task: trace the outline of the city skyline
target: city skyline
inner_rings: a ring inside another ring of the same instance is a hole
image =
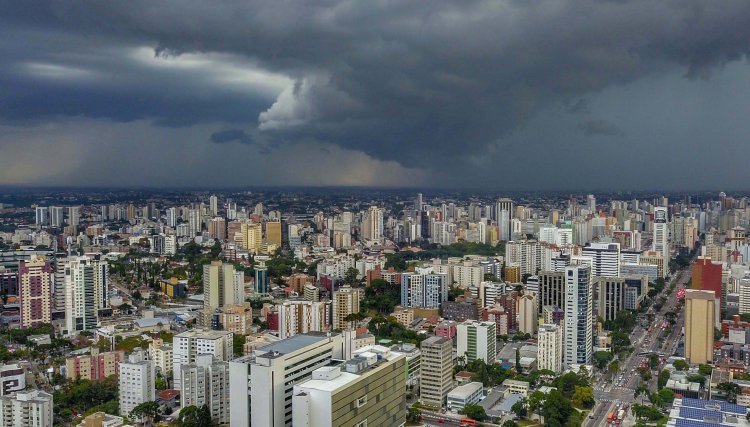
[[[172,4],[61,4],[40,2],[34,8],[12,3],[0,4],[1,63],[0,82],[5,89],[0,107],[0,185],[127,187],[350,186],[548,190],[614,188],[676,190],[739,189],[749,176],[745,164],[750,148],[743,138],[750,130],[744,118],[750,110],[747,63],[750,4],[737,1],[691,7],[682,2],[547,2],[539,4],[476,1],[457,5],[377,2],[361,5],[339,2],[311,5],[289,3],[181,4],[178,13]]]

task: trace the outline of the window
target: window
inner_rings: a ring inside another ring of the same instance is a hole
[[[367,396],[365,395],[357,400],[357,408],[364,406],[367,402]]]
[[[367,427],[367,421],[366,419],[362,421],[357,424],[356,427]]]

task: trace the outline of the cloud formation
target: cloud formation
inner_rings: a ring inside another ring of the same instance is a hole
[[[177,3],[142,1],[127,2],[0,2],[0,87],[4,87],[0,107],[0,123],[33,127],[53,121],[87,118],[112,124],[137,122],[175,130],[209,124],[216,126],[205,141],[282,148],[291,152],[313,145],[332,147],[409,168],[432,171],[435,185],[499,185],[498,181],[523,171],[513,164],[494,167],[510,158],[524,160],[551,149],[560,142],[561,129],[574,128],[564,143],[569,150],[586,150],[586,136],[621,136],[626,143],[649,123],[620,120],[617,111],[596,110],[613,98],[660,78],[685,81],[692,88],[712,88],[710,82],[732,64],[744,64],[750,47],[750,4],[743,0],[704,2],[684,0],[647,1],[545,0],[538,2],[468,0],[464,2],[374,1],[269,2],[253,1],[214,3],[195,0]],[[655,118],[694,119],[696,111],[663,111]],[[633,105],[671,95],[662,88]],[[711,92],[702,101],[710,104],[722,94]],[[553,115],[555,108],[567,112],[569,119]],[[237,144],[221,144],[222,150],[237,150]],[[521,140],[528,133],[537,133],[535,141]],[[540,180],[531,187],[544,188],[551,185]]]

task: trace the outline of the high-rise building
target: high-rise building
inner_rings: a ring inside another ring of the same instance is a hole
[[[153,362],[147,359],[144,350],[137,349],[129,355],[127,361],[120,362],[119,367],[119,404],[121,416],[130,416],[131,411],[137,406],[145,402],[151,401],[155,401],[155,368]]]
[[[620,243],[591,243],[582,249],[582,255],[591,258],[592,262],[592,275],[596,277],[619,277],[620,273]]]
[[[214,261],[210,264],[203,266],[203,277],[204,307],[213,309],[222,307],[226,305],[231,305],[242,304],[244,301],[244,272],[240,271],[235,271],[233,264],[223,263],[220,261]]]
[[[294,386],[293,401],[293,425],[305,427],[332,427],[369,426],[397,427],[404,425],[406,413],[406,389],[404,379],[404,372],[406,368],[406,357],[385,347],[379,346],[368,346],[355,352],[354,357],[339,366],[329,366],[316,369],[312,374],[312,378]]]
[[[558,373],[563,372],[563,330],[562,326],[553,324],[543,324],[539,326],[538,335],[538,344],[537,363],[540,370],[546,369]]]
[[[173,228],[177,226],[177,210],[175,207],[171,207],[167,209],[166,214],[167,224],[168,226]]]
[[[594,289],[596,296],[596,313],[603,321],[614,320],[621,311],[625,309],[626,291],[625,279],[613,277],[596,277],[594,280]]]
[[[593,351],[593,295],[591,283],[591,270],[589,266],[572,266],[565,269],[565,316],[564,320],[565,358],[565,366],[569,367],[574,364],[590,364]]]
[[[540,314],[542,308],[546,306],[554,306],[564,308],[565,306],[565,275],[564,270],[560,272],[543,272],[538,275],[539,281],[538,307]]]
[[[494,364],[496,360],[496,346],[497,338],[495,322],[485,322],[468,321],[457,324],[457,353],[459,357],[464,356],[467,363],[479,359],[483,360],[488,364]]]
[[[3,426],[14,427],[53,427],[53,396],[45,392],[38,390],[27,390],[14,393],[0,397],[0,421]]]
[[[698,290],[690,289],[685,291],[685,356],[688,362],[694,364],[700,364],[711,363],[713,359],[714,325],[715,320],[716,301],[714,292],[710,290]]]
[[[80,222],[80,206],[71,206],[69,207],[68,208],[68,224],[74,226],[78,225]]]
[[[670,251],[668,239],[669,232],[668,217],[668,211],[667,207],[655,207],[654,210],[653,237],[652,250],[660,254],[665,261],[670,260]]]
[[[85,257],[76,257],[68,258],[65,268],[65,294],[66,328],[68,334],[75,334],[81,331],[97,328],[99,313],[109,307],[108,295],[109,287],[108,263],[97,256],[93,258]]]
[[[265,262],[261,261],[259,265],[255,266],[254,270],[255,272],[255,292],[263,294],[270,292],[270,286],[268,272],[268,268],[266,267]]]
[[[185,364],[194,363],[198,355],[205,354],[209,354],[222,361],[227,361],[233,359],[233,332],[223,331],[191,330],[173,336],[173,357],[174,388],[178,390],[182,387],[180,377],[177,373],[181,372],[181,366]]]
[[[342,286],[338,291],[334,292],[332,303],[333,316],[333,320],[331,328],[335,330],[344,330],[350,328],[353,322],[346,320],[346,319],[350,314],[359,313],[360,309],[360,301],[363,295],[362,290],[358,288],[352,288],[349,286]]]
[[[323,331],[328,328],[330,321],[329,317],[330,303],[324,302],[315,302],[303,300],[304,301],[286,301],[278,306],[279,322],[279,338],[284,339],[302,333]]]
[[[455,363],[453,356],[453,344],[450,338],[434,336],[426,339],[421,343],[421,369],[420,400],[422,404],[440,408],[446,403],[447,396],[449,392],[453,387],[453,370]]]
[[[702,290],[709,290],[714,292],[715,297],[719,302],[718,308],[723,307],[725,303],[722,299],[722,265],[717,263],[713,263],[711,258],[703,257],[698,257],[692,266],[691,283],[691,289]]]
[[[64,214],[63,207],[55,206],[49,206],[49,224],[51,227],[60,228],[64,225]]]
[[[242,242],[245,249],[255,254],[259,254],[262,250],[263,242],[262,226],[260,223],[248,222],[243,222],[241,225]]]
[[[200,408],[206,405],[211,413],[212,421],[220,425],[229,425],[230,421],[229,366],[228,362],[215,359],[211,354],[201,354],[196,357],[196,361],[182,366],[180,374],[181,378],[180,402],[182,408],[193,406]]]
[[[536,333],[538,322],[538,313],[539,315],[537,295],[531,292],[527,292],[519,297],[518,304],[518,328],[519,332],[526,333],[533,335]]]
[[[223,217],[212,217],[208,224],[208,231],[211,238],[222,240],[222,241],[227,239],[226,222]]]
[[[218,199],[216,195],[211,195],[209,199],[210,212],[212,216],[217,216],[218,214]]]
[[[34,255],[27,261],[19,261],[19,283],[18,290],[20,302],[20,324],[22,328],[27,328],[51,322],[53,282],[54,280],[52,264],[44,258]]]
[[[50,221],[49,216],[49,207],[39,206],[35,208],[35,223],[38,228],[44,227],[49,225]]]
[[[266,240],[267,244],[272,245],[281,246],[282,242],[282,231],[280,219],[276,221],[270,221],[266,222]]]
[[[448,299],[448,287],[446,274],[433,274],[405,273],[401,275],[401,305],[405,307],[420,308],[437,308]]]
[[[295,386],[310,378],[314,370],[330,365],[333,359],[342,360],[344,345],[342,335],[329,336],[324,333],[309,333],[297,335],[256,350],[252,354],[230,361],[230,390],[231,394],[230,417],[230,426],[235,427],[264,426],[273,427],[291,427],[293,414],[293,391]],[[402,379],[406,373],[402,370]]]
[[[118,351],[100,353],[96,347],[91,347],[91,354],[70,357],[66,359],[66,378],[71,380],[84,379],[92,381],[102,380],[118,373],[118,366],[125,358],[124,352]]]

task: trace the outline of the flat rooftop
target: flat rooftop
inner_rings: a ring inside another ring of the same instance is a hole
[[[328,335],[325,333],[312,333],[299,334],[256,350],[256,355],[261,356],[273,351],[281,354],[288,354],[306,347],[328,339]]]

